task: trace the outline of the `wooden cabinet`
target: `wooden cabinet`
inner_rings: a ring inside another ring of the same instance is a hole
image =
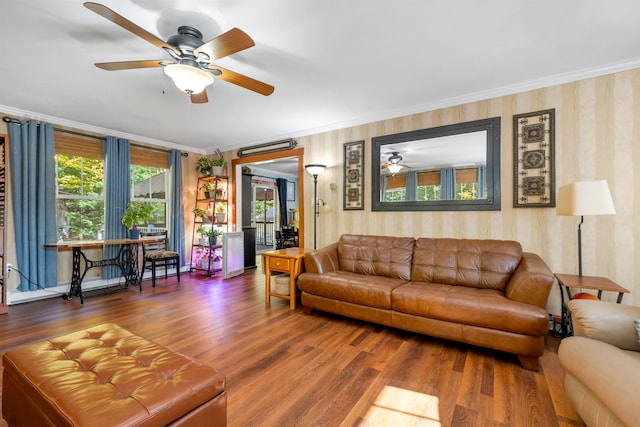
[[[265,275],[265,300],[266,304],[270,304],[270,299],[273,296],[290,300],[290,310],[295,310],[296,304],[296,281],[298,277],[304,270],[304,254],[314,250],[303,248],[289,248],[272,251],[262,252],[262,260],[263,272]],[[289,295],[280,294],[271,290],[271,274],[274,272],[281,272],[289,274]]]
[[[221,272],[222,268],[222,234],[228,232],[229,209],[228,196],[228,176],[209,176],[207,177],[199,177],[197,181],[197,192],[194,210],[194,225],[193,229],[190,271],[199,271],[211,275]],[[220,234],[214,238],[213,232]]]

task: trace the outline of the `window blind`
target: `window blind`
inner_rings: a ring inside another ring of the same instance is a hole
[[[61,132],[54,132],[55,153],[70,156],[76,156],[99,159],[103,158],[102,140],[87,136],[80,135]],[[131,164],[168,169],[169,165],[167,152],[138,146],[130,146],[130,158]]]

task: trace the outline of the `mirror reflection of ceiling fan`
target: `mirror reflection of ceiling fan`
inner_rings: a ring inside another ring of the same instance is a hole
[[[381,164],[381,169],[387,169],[390,173],[395,174],[399,172],[403,167],[410,168],[407,164],[400,163],[404,158],[396,151],[392,152],[387,161]]]
[[[214,61],[246,49],[255,45],[254,41],[244,32],[238,28],[234,28],[205,43],[202,39],[202,33],[195,28],[188,26],[180,26],[177,34],[172,36],[165,42],[107,7],[97,3],[85,2],[84,6],[101,16],[118,25],[166,52],[172,59],[142,60],[100,63],[94,64],[99,68],[110,71],[142,68],[163,67],[165,74],[169,76],[178,88],[189,95],[192,103],[204,103],[208,102],[206,87],[214,82],[214,78],[220,79],[266,96],[274,92],[274,87],[249,77],[215,65]]]

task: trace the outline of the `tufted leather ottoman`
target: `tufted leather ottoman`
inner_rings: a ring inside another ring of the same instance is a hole
[[[134,334],[112,323],[98,326],[47,341],[26,345],[7,352],[3,357],[4,372],[3,377],[2,407],[4,417],[10,426],[165,426],[226,426],[226,409],[225,376],[208,366]]]

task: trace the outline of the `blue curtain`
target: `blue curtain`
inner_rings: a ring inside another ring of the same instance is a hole
[[[17,268],[28,278],[20,277],[19,291],[29,291],[57,285],[57,249],[44,249],[43,244],[57,241],[56,224],[55,175],[55,163],[54,130],[52,125],[31,120],[20,123],[9,123],[11,173],[10,177],[12,188],[13,212],[15,227]]]
[[[121,221],[122,215],[130,199],[130,140],[107,136],[103,141],[105,181],[105,239],[116,239],[128,237],[128,232]],[[121,271],[115,266],[103,267],[102,278],[109,279],[121,276]],[[104,250],[104,259],[114,258],[118,254],[119,246],[106,246]]]
[[[168,154],[169,164],[169,227],[170,233],[169,240],[170,250],[177,251],[180,255],[180,266],[185,264],[184,208],[183,201],[182,164],[182,153],[178,150],[170,150]]]
[[[478,199],[485,199],[485,167],[478,167]]]
[[[455,200],[456,182],[456,173],[455,168],[442,168],[441,171],[441,200]]]
[[[383,175],[381,180],[380,199],[382,201],[387,201],[386,193],[388,184],[389,175]],[[345,199],[346,201],[346,196]]]
[[[278,193],[279,206],[280,214],[280,223],[283,227],[288,225],[287,204],[287,180],[283,178],[277,178],[276,182]]]
[[[415,170],[410,172],[406,173],[406,201],[413,201],[417,200],[418,173]]]

